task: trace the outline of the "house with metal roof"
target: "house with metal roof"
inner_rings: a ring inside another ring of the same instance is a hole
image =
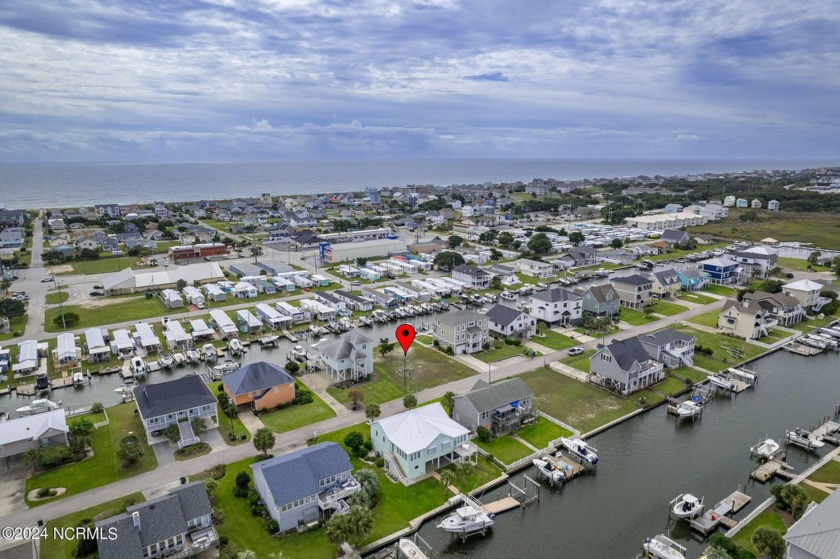
[[[217,400],[200,376],[196,374],[188,374],[180,378],[157,384],[143,384],[134,388],[133,393],[138,411],[145,430],[149,444],[157,443],[154,439],[161,436],[164,429],[169,425],[178,425],[180,432],[179,448],[199,442],[198,437],[193,433],[190,421],[196,418],[209,419],[214,427],[218,424]]]
[[[536,333],[536,318],[521,310],[508,306],[500,304],[496,304],[488,310],[485,314],[488,320],[488,329],[491,335],[497,336],[501,338],[517,338],[528,339]]]
[[[652,359],[639,339],[634,337],[623,340],[613,340],[608,345],[599,347],[596,352],[590,359],[590,371],[593,377],[593,381],[622,395],[627,395],[657,383],[664,380],[664,365]]]
[[[345,514],[350,511],[346,499],[360,490],[361,486],[352,476],[352,466],[346,452],[339,444],[332,442],[323,442],[310,447],[301,449],[251,465],[255,489],[265,503],[271,517],[278,523],[281,533],[335,514]]]
[[[786,559],[840,559],[840,491],[835,491],[819,504],[812,503],[807,509],[799,521],[789,528],[783,537],[788,544]]]
[[[196,481],[171,490],[165,495],[127,508],[124,513],[97,521],[95,525],[101,536],[97,541],[99,559],[147,559],[159,557],[172,557],[185,558],[194,556],[219,545],[218,536],[212,524],[212,507],[206,490],[202,482]]]
[[[327,374],[336,382],[347,381],[358,381],[367,378],[373,371],[373,356],[374,340],[357,330],[352,330],[337,338],[329,339],[323,339],[311,347],[318,351],[318,359]]]
[[[530,295],[528,304],[530,309],[530,313],[538,319],[553,324],[559,324],[565,326],[576,324],[581,320],[583,309],[582,296],[570,290],[554,286],[547,290],[539,291]]]
[[[370,427],[371,439],[375,450],[380,452],[386,463],[385,468],[405,485],[410,485],[424,478],[434,470],[448,464],[472,457],[476,452],[476,447],[469,442],[469,430],[449,417],[438,402],[372,422]]]
[[[473,432],[480,426],[495,433],[502,433],[519,427],[524,420],[532,416],[533,392],[520,378],[512,378],[493,384],[488,384],[483,381],[478,381],[471,391],[454,397],[452,418],[457,422]]]
[[[731,259],[739,263],[744,269],[746,274],[750,276],[764,278],[768,277],[770,271],[774,269],[777,265],[778,257],[778,250],[772,247],[766,246],[757,246],[741,251],[732,252],[730,255]]]
[[[108,360],[110,357],[110,349],[105,342],[105,337],[102,329],[97,327],[86,329],[84,333],[85,341],[86,360],[89,362],[96,362]]]
[[[58,334],[56,348],[52,350],[54,367],[61,368],[73,367],[77,365],[81,359],[81,351],[76,342],[76,338],[73,334],[67,333]]]
[[[808,279],[804,279],[785,284],[782,288],[783,292],[799,300],[803,307],[808,308],[814,307],[820,304],[820,292],[826,287],[822,284]]]
[[[8,420],[2,423],[2,429],[0,429],[0,459],[4,460],[6,467],[13,467],[17,465],[21,454],[46,446],[67,444],[68,427],[66,421],[64,409],[54,409],[46,412]]]
[[[222,380],[225,392],[235,405],[251,405],[253,410],[272,409],[281,405],[291,403],[295,396],[295,381],[282,367],[263,361],[246,365],[224,376]]]
[[[164,337],[166,341],[168,349],[175,351],[185,351],[189,349],[192,338],[184,329],[181,322],[164,317],[163,321]]]
[[[662,330],[648,334],[639,336],[639,340],[651,358],[671,368],[675,368],[685,365],[692,366],[696,340],[696,337],[671,328],[667,328]]]

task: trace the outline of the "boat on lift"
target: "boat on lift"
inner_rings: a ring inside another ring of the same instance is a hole
[[[427,555],[421,550],[414,541],[406,538],[401,538],[398,543],[398,548],[400,552],[400,557],[404,559],[428,559]]]
[[[464,496],[458,496],[457,498],[463,501],[463,506],[456,508],[454,512],[445,518],[436,526],[450,533],[467,534],[482,531],[494,525],[494,515],[486,513],[479,504],[468,497]]]
[[[300,345],[296,345],[289,351],[289,355],[292,360],[299,362],[305,362],[308,357],[306,349]]]
[[[752,455],[762,458],[769,459],[779,451],[780,447],[779,443],[769,438],[768,438],[753,446],[750,450]]]
[[[786,440],[790,443],[800,446],[807,449],[815,449],[823,447],[825,443],[822,441],[814,437],[808,430],[797,428],[793,431],[786,431]]]
[[[708,377],[711,384],[726,390],[733,390],[735,387],[734,383],[727,379],[721,376],[717,375],[712,375]]]
[[[221,373],[222,374],[226,374],[238,370],[242,365],[238,362],[230,360],[226,360],[226,361],[217,365],[213,367],[213,370]]]
[[[80,372],[75,372],[72,377],[74,386],[80,386],[84,384],[85,382],[85,377],[84,373]]]
[[[656,559],[685,559],[686,548],[678,544],[666,536],[661,534],[652,538],[646,539],[643,544],[643,550]]]
[[[148,369],[146,364],[142,358],[138,356],[131,357],[130,365],[130,369],[133,374],[134,378],[143,378],[147,375]]]
[[[699,499],[690,493],[686,493],[681,495],[677,498],[672,510],[673,515],[679,518],[693,518],[702,513],[704,509],[703,500],[702,498]]]
[[[194,364],[200,362],[200,353],[192,348],[186,351],[186,357],[189,361],[189,362]]]
[[[165,368],[171,368],[174,364],[174,360],[171,354],[165,353],[161,355],[160,362],[161,366]]]
[[[187,357],[183,354],[185,353],[177,352],[172,355],[175,367],[179,367],[184,365],[187,361]]]
[[[572,454],[589,465],[596,465],[599,459],[597,453],[597,449],[586,443],[583,439],[577,438],[568,438],[562,437],[560,440],[563,447],[564,447]]]
[[[19,415],[33,415],[52,411],[62,407],[62,402],[54,402],[48,399],[36,399],[27,405],[15,410]]]
[[[539,458],[532,459],[533,464],[543,476],[547,478],[552,484],[565,482],[565,473],[546,460]]]
[[[239,355],[243,353],[244,349],[241,342],[238,338],[231,338],[228,342],[228,347],[232,355]]]
[[[208,343],[202,346],[201,350],[204,357],[205,361],[216,361],[218,357],[215,347],[212,344]]]
[[[682,418],[686,418],[698,416],[702,413],[702,405],[692,400],[687,400],[680,403],[676,408],[676,413],[678,417]]]

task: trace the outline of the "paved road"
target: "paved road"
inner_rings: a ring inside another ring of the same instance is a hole
[[[25,291],[29,297],[29,302],[27,312],[27,321],[24,333],[25,337],[43,331],[43,325],[46,294],[49,288],[53,287],[53,283],[42,283],[41,280],[49,274],[44,267],[42,259],[44,234],[43,233],[42,218],[40,214],[34,221],[31,255],[32,257],[29,269],[18,271],[20,279],[14,285],[14,291]]]

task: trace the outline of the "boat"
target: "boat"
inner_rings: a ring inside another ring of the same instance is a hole
[[[501,298],[508,301],[514,301],[516,300],[516,296],[510,292],[506,290],[507,291],[503,291],[500,295]]]
[[[295,345],[290,351],[289,353],[292,360],[300,362],[305,362],[308,357],[306,349],[300,345]]]
[[[147,368],[145,363],[142,358],[136,356],[131,358],[130,364],[130,368],[135,378],[140,378],[145,377],[147,373]]]
[[[406,538],[401,538],[398,543],[398,549],[399,549],[401,558],[406,559],[428,559],[426,554],[420,549],[414,541]]]
[[[757,457],[769,459],[779,451],[780,445],[772,439],[768,438],[750,448],[752,454]]]
[[[114,391],[118,393],[125,394],[132,393],[134,389],[138,384],[132,380],[134,379],[126,379],[122,386],[114,389]]]
[[[186,357],[189,361],[191,363],[197,363],[200,359],[200,354],[197,350],[193,349],[189,349],[186,353]]]
[[[171,354],[165,353],[161,355],[160,362],[161,366],[165,368],[171,368],[174,364],[174,360]]]
[[[543,476],[547,478],[552,484],[557,483],[561,483],[566,480],[564,472],[557,468],[549,462],[539,458],[532,459],[533,464]]]
[[[727,379],[723,377],[716,375],[712,375],[708,377],[710,382],[714,385],[727,390],[733,390],[735,387],[734,383]]]
[[[39,391],[50,390],[51,388],[48,375],[47,373],[37,373],[35,380],[35,389]]]
[[[9,413],[8,412],[4,410],[0,410],[0,423],[7,421],[8,421],[9,417]]]
[[[74,386],[78,386],[83,385],[85,382],[85,377],[84,373],[80,372],[75,372],[72,377]]]
[[[560,439],[563,446],[573,455],[590,465],[594,465],[598,463],[597,449],[587,444],[586,442],[579,438],[566,438],[564,437]]]
[[[659,534],[653,538],[647,539],[643,544],[643,548],[649,555],[658,559],[685,559],[686,548],[678,544],[664,535]]]
[[[228,347],[232,355],[240,355],[244,349],[241,342],[238,338],[233,338],[228,341]]]
[[[702,414],[702,407],[703,406],[692,400],[686,400],[678,405],[676,408],[676,413],[678,417],[693,417]]]
[[[187,359],[185,355],[181,352],[177,352],[172,355],[174,363],[174,365],[178,367],[182,366],[186,363]]]
[[[823,447],[825,443],[813,437],[809,431],[797,427],[794,431],[786,431],[786,440],[790,443],[798,445],[808,449],[814,449]]]
[[[269,346],[273,346],[279,341],[279,336],[272,335],[270,336],[266,336],[259,338],[258,342],[262,347]]]
[[[36,399],[29,404],[15,410],[19,415],[33,415],[59,409],[62,405],[61,401],[57,403],[46,399]]]
[[[703,503],[703,498],[699,499],[691,494],[687,493],[681,495],[677,498],[672,510],[675,517],[682,518],[693,518],[702,513],[704,508]]]
[[[456,510],[436,526],[450,533],[467,534],[480,531],[493,526],[494,522],[493,515],[485,512],[478,503],[466,497],[460,496],[458,497],[463,500],[464,505],[455,509]]]
[[[242,365],[238,362],[229,360],[217,365],[213,367],[213,370],[226,374],[233,371],[238,370]]]
[[[218,357],[215,348],[212,344],[208,343],[202,346],[201,351],[206,361],[216,361]]]

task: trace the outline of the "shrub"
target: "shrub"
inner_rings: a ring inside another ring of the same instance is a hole
[[[344,444],[349,448],[353,450],[363,446],[365,441],[363,436],[360,432],[356,431],[352,431],[345,436],[344,440]]]
[[[480,442],[489,443],[492,438],[492,432],[480,425],[477,429],[477,434]]]
[[[384,468],[385,464],[385,462],[384,458],[380,457],[375,460],[375,466],[379,468]]]
[[[440,342],[438,339],[434,339],[433,341],[433,345],[435,348],[439,348],[440,346]]]
[[[266,519],[264,524],[266,529],[268,533],[273,535],[279,531],[279,525],[276,520],[270,518]]]
[[[285,366],[286,371],[290,373],[295,373],[299,371],[300,367],[298,363],[294,361],[288,361]]]
[[[100,402],[94,402],[91,407],[91,411],[94,413],[102,413],[104,410],[104,405]]]
[[[261,499],[259,495],[255,489],[251,488],[248,493],[248,499],[249,503],[252,507],[260,504]]]
[[[371,440],[370,439],[366,439],[368,440],[365,440],[364,445],[363,445],[366,450],[371,451],[373,450],[373,444]]]
[[[233,487],[233,493],[235,497],[242,498],[247,498],[248,492],[248,488],[246,487],[241,487],[237,485]]]
[[[218,464],[213,467],[211,471],[211,475],[212,479],[217,480],[222,479],[226,474],[226,464]]]
[[[365,446],[362,446],[352,449],[352,453],[358,458],[362,459],[366,457],[368,453],[368,450],[363,447]]]
[[[247,489],[249,483],[250,483],[251,479],[250,475],[244,471],[240,471],[237,475],[235,479],[235,485],[238,487],[242,487]]]
[[[293,405],[302,405],[314,402],[314,400],[311,391],[301,390],[296,395],[292,402]]]
[[[124,438],[120,443],[117,454],[121,461],[123,467],[127,468],[137,463],[143,455],[142,451],[135,436],[131,435]]]
[[[217,389],[220,394],[224,393],[224,384],[222,383],[220,383],[217,388]]]
[[[252,516],[257,517],[263,517],[266,510],[263,506],[259,505],[253,505],[250,509]]]
[[[71,449],[67,446],[62,446],[56,445],[54,446],[48,446],[37,451],[38,461],[38,465],[43,468],[52,468],[67,463],[73,459],[73,454]]]

